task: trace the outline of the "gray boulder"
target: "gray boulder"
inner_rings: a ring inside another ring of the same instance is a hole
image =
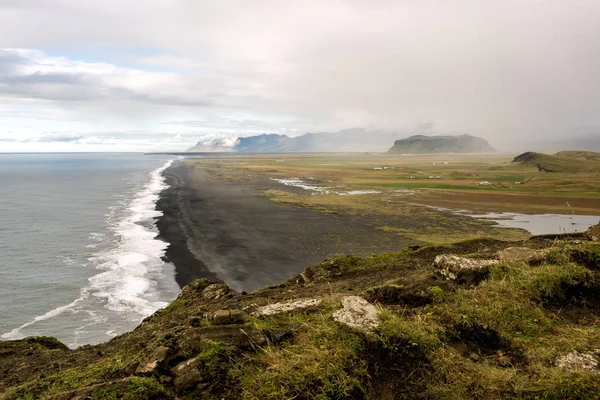
[[[345,325],[367,332],[370,332],[379,326],[379,317],[380,311],[373,305],[361,297],[357,296],[350,296],[342,298],[343,308],[335,312],[333,315],[334,320]]]
[[[446,279],[454,281],[458,283],[471,284],[476,284],[487,277],[491,268],[499,264],[499,260],[482,260],[472,259],[450,254],[451,255],[438,255],[435,259],[434,264],[437,269],[439,274]]]

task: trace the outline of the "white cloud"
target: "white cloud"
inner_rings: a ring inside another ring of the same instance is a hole
[[[579,126],[600,126],[596,105],[600,102],[600,84],[596,76],[600,66],[600,56],[596,49],[600,36],[600,1],[460,0],[456,1],[360,0],[253,1],[145,0],[91,2],[71,0],[0,0],[1,48],[25,49],[0,52],[0,128],[0,137],[30,136],[50,131],[115,132],[138,130],[140,140],[147,134],[239,135],[264,132],[299,133],[358,127],[405,128],[423,121],[436,121],[437,130],[471,132],[495,140],[567,135]]]

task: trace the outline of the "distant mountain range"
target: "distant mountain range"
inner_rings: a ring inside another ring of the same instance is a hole
[[[484,139],[468,135],[452,136],[430,136],[418,135],[400,140],[407,133],[395,131],[355,129],[349,129],[336,132],[309,133],[295,137],[277,134],[264,134],[247,137],[211,139],[199,142],[187,152],[231,152],[256,153],[309,152],[383,152],[389,149],[390,153],[411,154],[434,153],[486,153],[495,151]],[[391,143],[395,143],[391,150],[389,148]]]
[[[309,133],[295,137],[277,134],[264,134],[246,137],[230,138],[221,138],[202,141],[187,151],[190,152],[255,152],[259,153],[266,152],[278,153],[283,152],[342,152],[365,151],[385,151],[393,141],[403,136],[403,133],[395,131],[374,130],[370,131],[362,129],[349,129],[336,132]]]
[[[464,134],[455,136],[445,135],[447,136],[431,136],[417,135],[395,141],[393,146],[387,153],[402,154],[424,154],[447,153],[454,153],[458,154],[465,153],[491,153],[496,151],[486,140],[482,138]]]

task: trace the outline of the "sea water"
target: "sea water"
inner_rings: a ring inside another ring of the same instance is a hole
[[[144,317],[165,306],[176,297],[179,289],[175,282],[173,266],[161,260],[167,244],[157,238],[155,219],[161,215],[154,208],[160,192],[167,187],[161,173],[171,162],[168,157],[131,154],[0,154],[0,339],[7,340],[36,335],[54,336],[71,347],[102,342],[137,326]]]

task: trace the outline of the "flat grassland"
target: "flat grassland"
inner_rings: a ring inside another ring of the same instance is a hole
[[[439,209],[468,210],[477,213],[489,212],[544,213],[590,215],[600,215],[600,164],[587,162],[583,171],[547,172],[539,171],[535,165],[511,162],[514,156],[502,155],[470,155],[392,156],[385,154],[293,154],[243,155],[239,154],[188,159],[189,163],[208,172],[215,178],[244,183],[253,187],[262,195],[273,201],[330,213],[370,216],[379,221],[379,229],[426,242],[440,243],[481,236],[509,239],[521,239],[527,234],[521,230],[498,228],[484,222],[446,212]],[[299,184],[311,187],[307,189],[299,188]],[[285,181],[293,178],[298,179],[293,182]]]

